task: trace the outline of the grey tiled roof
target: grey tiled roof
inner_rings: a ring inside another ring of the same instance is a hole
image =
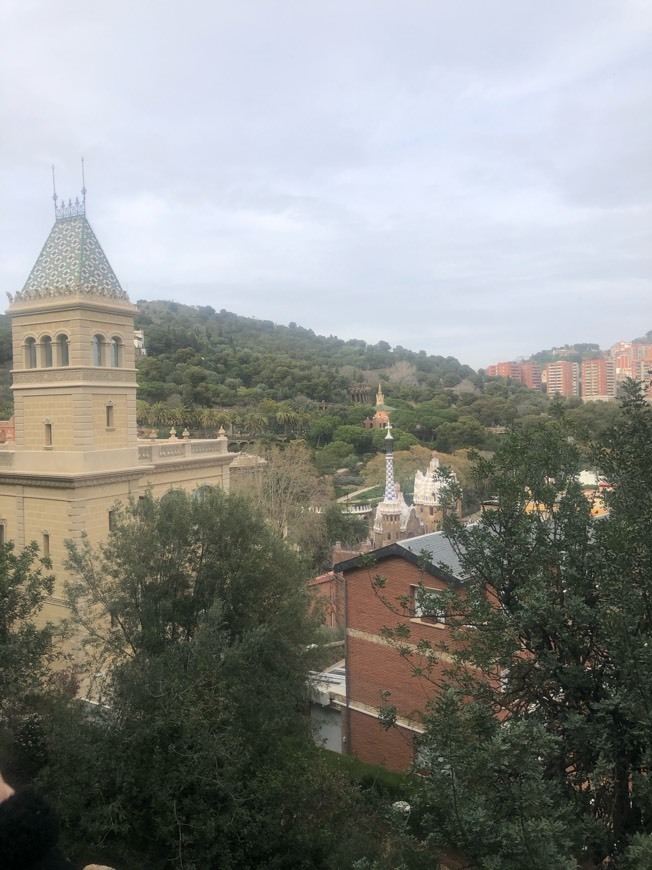
[[[127,294],[122,288],[84,214],[67,218],[57,219],[33,268],[22,290],[16,294],[16,301],[25,301],[81,294],[100,296],[113,299],[127,300]]]
[[[398,541],[397,546],[405,549],[418,556],[425,551],[428,555],[428,559],[431,564],[438,567],[443,567],[446,571],[459,579],[463,579],[463,570],[458,557],[449,540],[444,533],[440,531],[404,540]]]

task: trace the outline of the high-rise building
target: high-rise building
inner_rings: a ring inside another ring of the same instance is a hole
[[[616,394],[616,388],[615,367],[613,361],[609,359],[600,358],[582,361],[582,376],[581,391],[583,400],[600,400],[609,401],[614,399]]]
[[[521,373],[520,366],[518,363],[511,361],[507,361],[488,366],[487,371],[488,376],[493,377],[507,377],[517,381],[521,381]]]
[[[542,390],[541,367],[538,363],[519,363],[512,361],[507,361],[488,366],[486,371],[488,376],[493,377],[507,377],[515,381],[520,382],[531,389]]]
[[[542,377],[541,366],[537,363],[528,363],[520,363],[520,378],[522,383],[529,388],[541,391],[542,389]]]
[[[546,365],[547,392],[551,395],[557,394],[563,397],[570,397],[579,396],[579,364],[561,360]]]

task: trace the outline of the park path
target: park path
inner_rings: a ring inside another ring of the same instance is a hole
[[[372,485],[356,490],[341,497],[337,499],[337,503],[344,503],[368,491],[375,489],[378,485]]]

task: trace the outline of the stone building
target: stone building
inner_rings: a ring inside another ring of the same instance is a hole
[[[375,413],[373,418],[367,418],[363,425],[368,429],[381,429],[386,427],[390,420],[389,414],[396,409],[386,404],[381,384],[379,382],[376,398],[376,402],[374,406]]]
[[[59,205],[55,202],[55,223],[22,290],[11,297],[8,312],[12,321],[15,440],[0,445],[0,536],[21,548],[33,540],[52,559],[57,584],[42,616],[57,621],[66,614],[62,596],[64,541],[87,532],[91,542],[100,542],[108,533],[116,503],[141,496],[149,487],[157,497],[173,486],[191,490],[203,484],[229,488],[229,465],[234,456],[228,453],[226,436],[208,440],[177,439],[175,435],[167,441],[139,441],[137,437],[134,320],[136,307],[129,301],[86,218],[84,201]]]
[[[442,495],[447,483],[439,474],[440,466],[439,460],[434,452],[426,472],[416,471],[413,498],[413,505],[408,505],[394,477],[393,454],[393,439],[391,433],[391,424],[387,423],[386,448],[386,473],[384,499],[377,505],[370,537],[370,543],[373,548],[380,548],[402,540],[411,538],[441,529],[443,520]],[[457,514],[461,517],[462,503],[460,498],[456,504]],[[458,483],[455,474],[450,471],[451,482]]]
[[[449,483],[440,475],[440,462],[434,451],[426,473],[417,471],[415,476],[413,498],[414,509],[422,525],[423,532],[428,533],[440,530],[442,526],[443,518],[442,499],[444,490]],[[462,516],[462,503],[461,498],[456,501],[455,509],[458,516]],[[457,484],[457,478],[454,472],[450,471],[450,482]]]
[[[386,425],[387,433],[385,437],[386,475],[385,488],[383,500],[377,505],[370,537],[371,544],[374,549],[389,545],[401,539],[413,537],[422,533],[422,525],[413,506],[408,506],[398,484],[395,482],[393,460],[393,438],[391,434],[391,425],[388,420]]]

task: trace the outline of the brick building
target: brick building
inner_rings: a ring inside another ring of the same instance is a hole
[[[504,361],[487,367],[487,375],[491,377],[507,377],[520,382],[521,378],[520,366],[518,363],[511,361]]]
[[[442,531],[388,545],[373,552],[373,563],[369,563],[369,556],[362,556],[337,564],[334,569],[344,580],[346,623],[346,698],[342,714],[345,752],[367,762],[382,765],[395,770],[405,770],[415,758],[414,737],[422,732],[422,713],[433,690],[430,682],[411,676],[411,665],[383,635],[383,627],[406,623],[411,633],[405,644],[414,648],[423,639],[435,645],[449,636],[445,615],[436,599],[452,584],[459,585],[461,569],[456,555]],[[379,722],[383,703],[396,705],[397,727],[385,731]],[[379,573],[386,579],[381,594],[374,593],[372,581]],[[434,671],[441,674],[450,660],[442,653]],[[406,608],[401,606],[405,595],[411,604]],[[442,563],[449,566],[449,571],[437,566]],[[387,604],[393,605],[400,613],[394,613]]]
[[[491,377],[507,377],[513,380],[521,383],[531,389],[542,390],[542,373],[541,366],[537,363],[519,363],[510,361],[495,364],[487,367],[487,375]]]
[[[330,628],[341,627],[344,623],[344,598],[342,577],[331,571],[312,579],[306,584],[311,596],[314,608],[323,619],[324,624]]]
[[[577,363],[562,360],[547,364],[546,371],[547,392],[551,395],[557,394],[567,398],[575,396],[579,396],[579,366]]]
[[[614,399],[616,394],[616,387],[615,368],[614,363],[609,359],[600,358],[582,361],[582,372],[581,391],[583,400],[597,400],[610,401]]]
[[[541,366],[537,363],[520,363],[520,369],[521,381],[526,387],[540,391],[543,389],[542,382],[542,371]]]

